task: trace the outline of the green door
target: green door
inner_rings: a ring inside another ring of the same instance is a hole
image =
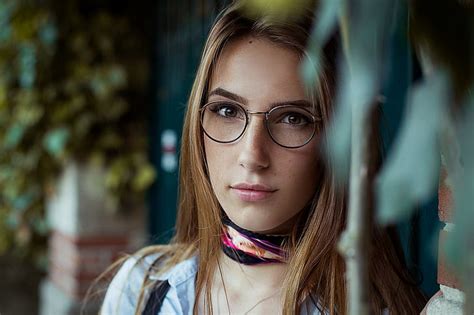
[[[177,202],[179,148],[183,117],[187,100],[199,61],[205,38],[216,15],[228,1],[218,0],[168,0],[157,2],[155,48],[153,54],[153,105],[151,118],[150,139],[152,139],[151,152],[151,159],[157,169],[157,181],[151,189],[149,195],[149,215],[148,220],[151,243],[166,243],[172,234],[176,216]]]

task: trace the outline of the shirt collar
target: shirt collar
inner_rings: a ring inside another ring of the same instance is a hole
[[[152,280],[168,281],[169,285],[175,287],[184,282],[194,277],[197,272],[197,268],[198,260],[197,255],[194,256],[179,263],[164,273],[157,275],[151,275],[148,277]]]

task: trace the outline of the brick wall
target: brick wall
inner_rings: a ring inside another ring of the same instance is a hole
[[[438,282],[440,286],[440,290],[429,302],[426,309],[428,315],[463,315],[463,310],[464,294],[461,290],[458,279],[454,275],[449,269],[443,256],[442,250],[439,250],[438,265]],[[451,191],[446,179],[447,179],[448,175],[444,169],[442,169],[440,179],[438,195],[439,195],[439,204],[438,211],[440,221],[444,223],[444,227],[440,232],[439,243],[439,247],[442,247],[448,235],[455,229],[455,225],[452,223],[453,215],[453,200]]]
[[[48,205],[48,215],[52,230],[49,241],[49,269],[47,278],[42,282],[40,290],[40,315],[66,315],[79,314],[84,305],[83,300],[87,291],[95,279],[123,253],[131,253],[144,244],[144,209],[122,209],[123,211],[111,208],[112,203],[108,199],[104,183],[104,171],[99,167],[78,165],[72,162],[65,170],[58,184],[57,191],[50,199]],[[98,299],[93,299],[86,305],[85,314],[96,314],[100,305],[100,294]],[[94,292],[102,288],[96,287]]]
[[[109,237],[100,236],[85,238],[73,238],[58,231],[54,231],[51,236],[49,249],[50,253],[50,259],[49,274],[50,280],[72,298],[82,299],[93,280],[97,278],[100,274],[118,258],[119,254],[127,250],[128,246],[128,240],[125,236]]]

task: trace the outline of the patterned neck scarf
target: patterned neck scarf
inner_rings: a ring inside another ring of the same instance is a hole
[[[221,236],[222,249],[225,254],[233,260],[246,265],[250,265],[270,263],[285,263],[287,260],[287,254],[282,246],[289,237],[285,235],[268,235],[256,233],[242,228],[234,223],[225,215],[223,217],[223,230]]]

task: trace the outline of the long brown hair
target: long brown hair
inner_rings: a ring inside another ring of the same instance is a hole
[[[211,77],[218,59],[227,43],[241,36],[249,35],[266,39],[295,51],[303,58],[313,20],[313,13],[310,9],[295,21],[279,22],[264,16],[249,17],[242,13],[239,3],[234,3],[218,17],[209,34],[189,99],[183,130],[180,157],[179,202],[175,236],[169,245],[147,247],[138,254],[143,256],[160,251],[166,259],[160,272],[191,256],[199,254],[199,260],[207,262],[199,264],[196,279],[196,298],[204,294],[206,312],[212,314],[211,291],[211,280],[217,267],[220,253],[221,209],[210,184],[206,166],[199,110],[206,100]],[[283,314],[298,314],[303,301],[310,297],[331,314],[346,314],[346,298],[345,263],[335,247],[346,220],[346,197],[343,189],[337,185],[330,164],[321,162],[320,184],[309,207],[301,213],[291,233],[288,245],[290,254],[284,286]],[[418,314],[425,303],[423,298],[408,276],[400,252],[394,248],[392,239],[384,229],[374,227],[372,235],[372,259],[370,263],[371,297],[373,313],[380,313],[388,307],[390,314]],[[314,102],[323,119],[322,128],[327,126],[333,110],[331,101],[334,93],[334,56],[327,56],[328,61],[320,76],[318,86],[314,88]],[[194,314],[197,314],[199,298],[195,299]],[[143,293],[137,305],[137,314],[143,299]]]

